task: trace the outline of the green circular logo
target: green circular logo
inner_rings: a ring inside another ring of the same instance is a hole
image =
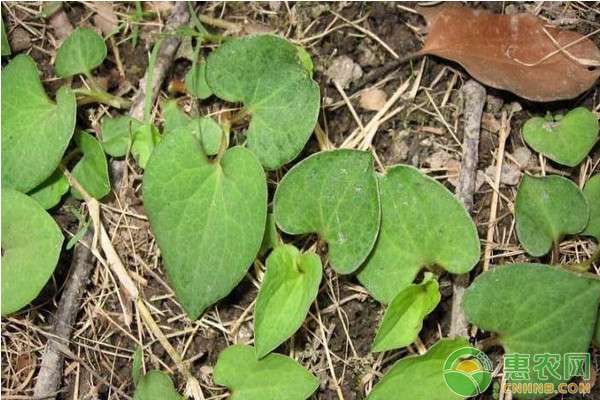
[[[474,396],[484,392],[488,388],[491,383],[493,370],[491,362],[484,352],[471,347],[466,347],[454,351],[446,360],[444,367],[444,380],[451,391],[458,395],[468,397]]]

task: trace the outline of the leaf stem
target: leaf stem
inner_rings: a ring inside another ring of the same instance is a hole
[[[575,272],[587,272],[592,265],[593,264],[600,259],[600,243],[594,252],[590,257],[590,258],[580,263],[578,263],[572,264],[568,266],[568,269]]]

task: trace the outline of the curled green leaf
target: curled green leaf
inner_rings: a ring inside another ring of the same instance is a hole
[[[435,309],[440,300],[439,285],[436,279],[429,273],[421,284],[412,284],[400,292],[392,301],[387,308],[382,320],[373,344],[373,351],[376,352],[386,351],[407,346],[414,342],[420,332],[425,316]]]
[[[317,295],[322,276],[322,266],[319,256],[312,252],[301,254],[298,249],[290,245],[283,245],[275,248],[266,260],[266,270],[257,299],[254,320],[256,357],[262,358],[286,340],[299,329]]]

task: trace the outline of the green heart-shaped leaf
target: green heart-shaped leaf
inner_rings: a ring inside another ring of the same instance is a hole
[[[377,181],[373,165],[373,156],[368,152],[347,149],[317,153],[307,158],[292,168],[281,181],[274,196],[274,213],[277,225],[285,232],[291,234],[318,233],[320,237],[328,243],[330,264],[337,272],[345,274],[353,272],[362,264],[373,247],[379,230],[380,212]]]
[[[558,243],[565,234],[575,234],[580,232],[586,227],[588,219],[588,205],[582,193],[574,183],[562,176],[552,176],[536,178],[525,174],[519,186],[515,202],[516,230],[519,241],[525,250],[534,257],[543,256],[549,251],[554,243]]]
[[[317,295],[322,276],[322,268],[321,261],[318,255],[312,252],[301,254],[298,249],[290,245],[283,245],[275,248],[266,260],[266,270],[256,302],[254,322],[255,326],[255,339],[256,357],[262,358],[286,340],[299,329]]]
[[[596,142],[598,134],[598,122],[594,114],[584,108],[576,108],[557,121],[549,121],[545,118],[538,117],[532,118],[523,125],[523,137],[527,144],[538,152],[558,163],[568,166],[576,166],[585,158]]]
[[[411,284],[422,267],[437,265],[452,273],[458,274],[470,271],[478,262],[480,255],[479,241],[475,225],[461,202],[440,183],[409,166],[399,165],[388,169],[385,175],[379,176],[379,184],[382,212],[381,228],[377,242],[371,254],[357,276],[360,281],[374,298],[385,304],[389,304],[399,292]]]
[[[164,372],[156,370],[151,370],[139,380],[134,395],[134,400],[185,400],[188,398],[182,396],[176,391],[172,381]]]
[[[57,224],[47,212],[35,201],[26,195],[7,187],[3,187],[1,191],[1,240],[2,254],[1,277],[1,314],[5,315],[17,311],[36,298],[52,275],[58,261],[63,241],[63,236]]]
[[[600,281],[572,273],[560,267],[535,264],[515,264],[496,268],[477,277],[473,283],[466,291],[463,301],[463,308],[468,320],[482,329],[497,332],[499,339],[507,354],[517,353],[530,356],[529,367],[529,379],[517,380],[523,383],[550,383],[555,385],[568,380],[558,379],[549,374],[547,380],[543,379],[534,368],[534,355],[547,353],[560,355],[561,359],[558,371],[564,371],[564,355],[568,353],[582,353],[587,351],[593,333],[600,300]],[[520,398],[542,398],[548,395],[516,394]]]
[[[187,92],[191,94],[200,99],[206,99],[212,95],[212,91],[208,84],[206,80],[206,63],[202,62],[192,66],[192,67],[187,73],[185,77],[185,84]]]
[[[256,359],[253,347],[244,345],[232,345],[221,352],[214,370],[213,379],[216,384],[226,386],[230,391],[229,400],[265,400],[269,399],[286,400],[303,400],[309,397],[319,386],[318,380],[307,370],[291,358],[278,354],[271,354],[260,360]]]
[[[82,152],[83,156],[81,160],[76,164],[72,171],[73,176],[83,187],[88,194],[96,199],[100,199],[107,195],[110,191],[110,184],[107,161],[102,145],[91,135],[82,131],[77,131],[74,136],[78,149]],[[71,188],[71,194],[75,197],[81,199],[82,197],[75,188]]]
[[[1,153],[2,185],[12,187],[23,192],[28,192],[42,183],[56,170],[72,136],[75,127],[76,99],[70,88],[62,86],[57,94],[57,104],[53,103],[46,94],[40,80],[35,62],[28,54],[15,57],[2,71],[1,78],[1,113]]]
[[[46,209],[50,209],[59,203],[63,195],[69,191],[69,183],[60,169],[58,169],[40,185],[27,194]]]
[[[596,174],[587,181],[583,190],[583,194],[587,201],[589,209],[589,217],[588,224],[584,231],[580,234],[594,237],[600,243],[600,174]]]
[[[219,98],[232,102],[242,102],[247,111],[252,117],[248,130],[248,146],[257,156],[266,169],[274,170],[294,159],[301,151],[311,135],[316,124],[320,106],[320,96],[318,86],[306,72],[298,55],[296,47],[283,38],[271,35],[259,35],[240,38],[226,41],[207,58],[206,79],[211,89]]]
[[[78,74],[88,74],[103,62],[107,54],[107,47],[102,37],[94,31],[90,29],[80,27],[73,31],[60,47],[57,52],[55,64],[57,75],[63,78]]]
[[[390,350],[407,346],[414,342],[420,332],[425,316],[435,309],[440,300],[439,285],[436,279],[431,274],[427,272],[426,277],[422,283],[417,285],[413,284],[401,291],[392,301],[386,310],[373,344],[373,351],[378,352]]]
[[[455,351],[465,347],[469,347],[469,343],[463,338],[457,339],[442,339],[434,345],[423,356],[409,356],[398,361],[390,368],[368,396],[366,400],[452,400],[465,398],[452,392],[448,387],[443,377],[445,360]]]
[[[235,147],[227,151],[219,161],[208,160],[196,138],[187,132],[179,131],[165,137],[157,147],[148,163],[144,176],[144,202],[148,217],[162,254],[170,282],[179,300],[191,319],[195,319],[210,305],[227,295],[242,278],[256,256],[262,241],[266,221],[267,191],[265,174],[256,157],[245,148]]]
[[[142,124],[137,120],[128,116],[120,116],[113,118],[103,118],[101,129],[102,135],[102,144],[105,152],[114,157],[122,157],[126,155],[132,140],[133,134],[141,128]]]

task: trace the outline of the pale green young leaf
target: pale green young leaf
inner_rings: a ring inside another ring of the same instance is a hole
[[[153,125],[141,125],[133,134],[131,149],[131,153],[141,168],[144,169],[155,148],[163,138],[157,128]]]
[[[243,277],[259,250],[265,228],[267,201],[267,190],[265,174],[259,162],[253,154],[245,148],[237,147],[228,150],[219,161],[209,160],[195,137],[186,131],[178,131],[165,137],[156,149],[148,163],[144,176],[144,204],[164,260],[169,280],[180,302],[191,319],[195,319],[210,305],[227,295]]]
[[[292,245],[282,245],[275,248],[266,261],[266,270],[256,302],[254,318],[256,357],[262,358],[281,344],[299,329],[317,295],[322,276],[322,268],[321,261],[318,255],[312,252],[302,253]]]
[[[589,210],[589,218],[587,226],[581,234],[594,237],[600,245],[600,174],[596,174],[590,178],[586,183],[583,190],[583,194],[588,204]]]
[[[480,275],[466,291],[463,301],[463,309],[468,320],[483,330],[497,332],[499,339],[507,354],[518,353],[530,356],[529,378],[518,382],[527,383],[550,383],[556,385],[566,380],[556,378],[549,374],[546,381],[534,368],[534,355],[547,353],[560,355],[560,364],[557,370],[564,371],[564,354],[569,353],[581,353],[587,351],[593,334],[600,298],[600,281],[570,272],[560,267],[537,264],[514,264],[495,268]],[[514,395],[519,398],[543,398],[547,396],[520,393]]]
[[[102,144],[105,152],[114,157],[122,157],[126,155],[128,150],[130,147],[133,136],[133,134],[141,128],[142,124],[137,120],[128,116],[123,115],[113,118],[103,118],[101,127],[102,139]]]
[[[22,192],[28,192],[44,182],[56,170],[73,134],[75,125],[76,99],[71,89],[65,86],[59,89],[57,96],[57,104],[51,101],[46,94],[39,77],[36,65],[32,58],[26,54],[15,57],[2,71],[1,78],[1,152],[2,185],[12,187]]]
[[[202,100],[207,98],[212,95],[212,91],[208,85],[206,78],[206,62],[202,62],[192,66],[192,68],[186,73],[185,78],[185,84],[187,92]]]
[[[186,400],[187,398],[182,396],[176,391],[172,381],[164,372],[157,370],[151,370],[139,380],[134,395],[134,400]]]
[[[571,111],[557,121],[539,117],[532,118],[523,125],[523,137],[527,144],[536,151],[556,162],[568,166],[576,166],[585,158],[596,142],[598,134],[598,122],[596,116],[587,109],[580,107]]]
[[[41,184],[28,193],[30,197],[38,202],[45,209],[49,209],[57,205],[61,200],[63,195],[69,191],[69,183],[60,169],[56,169],[54,173]]]
[[[456,350],[470,346],[468,342],[462,338],[456,339],[442,339],[432,346],[423,356],[408,356],[396,362],[385,374],[369,395],[366,400],[452,400],[465,398],[452,392],[448,387],[443,376],[445,360]]]
[[[227,387],[230,392],[229,400],[264,400],[268,399],[287,400],[305,400],[319,387],[319,381],[306,369],[291,358],[278,354],[271,354],[258,361],[255,356],[255,351],[251,346],[241,345],[232,345],[221,352],[214,370],[213,379],[216,384]]]
[[[320,106],[320,95],[318,86],[306,72],[295,46],[283,38],[271,35],[248,36],[226,41],[208,57],[206,67],[206,79],[215,96],[230,102],[243,102],[246,111],[252,116],[248,130],[248,148],[254,152],[267,170],[274,170],[291,161],[300,153],[311,135],[316,124]]]
[[[2,34],[1,41],[1,56],[6,56],[11,54],[11,50],[10,46],[6,32],[4,23],[3,19],[5,18],[0,18],[1,28],[1,36]]]
[[[537,257],[545,255],[551,248],[554,243],[558,243],[565,234],[576,234],[582,231],[587,225],[589,212],[587,202],[578,187],[572,181],[560,176],[551,176],[538,178],[524,175],[518,189],[515,202],[516,230],[519,241],[525,250],[530,254]]]
[[[410,166],[397,165],[388,169],[386,174],[379,176],[379,188],[381,199],[382,215],[381,228],[377,242],[365,264],[358,272],[358,279],[375,299],[385,304],[389,304],[399,292],[411,284],[421,268],[437,265],[452,273],[459,274],[469,272],[477,263],[480,256],[479,241],[475,225],[461,202],[440,183]]]
[[[41,205],[26,195],[8,187],[3,187],[1,191],[1,238],[2,256],[1,279],[1,314],[5,315],[19,310],[35,299],[52,275],[58,261],[63,241],[63,236],[57,224]]]
[[[425,316],[435,309],[440,300],[439,285],[437,281],[430,273],[426,273],[426,277],[421,284],[412,284],[400,292],[392,301],[386,310],[375,338],[373,345],[373,351],[378,352],[391,350],[408,346],[415,341],[422,327]]]
[[[102,37],[94,31],[88,28],[79,27],[72,32],[69,36],[62,44],[57,51],[55,63],[57,75],[64,78],[78,74],[88,74],[102,63],[106,57],[107,53],[107,47]]]
[[[79,150],[82,152],[83,156],[75,166],[72,171],[73,176],[93,198],[100,199],[107,195],[110,191],[110,182],[106,157],[102,146],[95,137],[82,131],[77,131],[74,136],[75,142]],[[71,188],[71,194],[76,198],[81,199],[82,197],[75,188]]]
[[[259,256],[263,256],[270,250],[274,248],[278,245],[279,241],[279,237],[275,223],[275,219],[273,213],[267,213],[266,226],[263,238],[259,252]]]
[[[379,230],[380,216],[379,196],[377,186],[377,180],[373,165],[373,157],[370,152],[344,149],[317,153],[307,158],[289,170],[280,183],[274,197],[274,214],[276,222],[280,229],[289,234],[317,233],[328,245],[330,265],[338,272],[345,274],[355,271],[365,260],[373,247]]]

